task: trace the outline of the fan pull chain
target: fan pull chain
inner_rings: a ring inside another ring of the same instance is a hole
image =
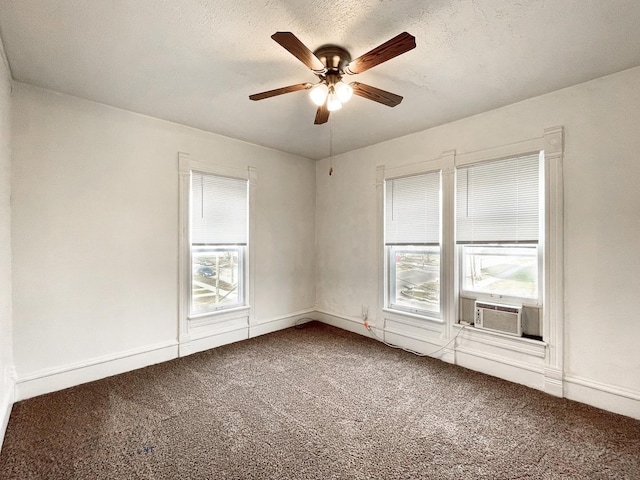
[[[329,121],[330,145],[330,163],[329,176],[331,176],[333,172],[332,159],[332,123],[333,122]]]

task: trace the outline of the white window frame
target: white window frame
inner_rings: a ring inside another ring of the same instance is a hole
[[[440,159],[401,167],[387,168],[379,166],[377,170],[378,204],[378,211],[381,219],[378,223],[381,252],[382,265],[379,271],[379,289],[381,293],[382,303],[381,310],[404,319],[434,322],[439,324],[443,323],[443,308],[445,299],[443,295],[443,239],[442,235],[443,229],[443,209],[444,205],[442,197],[443,180],[442,173],[443,162]],[[439,313],[402,306],[393,303],[391,297],[391,279],[392,269],[390,255],[392,247],[385,245],[385,182],[389,180],[438,172],[441,174],[440,229],[440,298]]]
[[[461,167],[466,167],[484,163],[491,162],[532,155],[539,155],[539,170],[540,174],[539,181],[540,202],[539,215],[540,222],[537,243],[525,243],[505,242],[501,243],[481,242],[470,244],[456,244],[456,253],[457,267],[456,271],[459,296],[488,302],[530,306],[538,308],[543,307],[544,263],[544,181],[544,150],[538,150],[531,152],[524,152],[520,154],[499,158],[485,159],[472,163],[467,163],[463,165],[456,163],[456,170]],[[464,247],[485,246],[494,246],[498,247],[511,246],[526,246],[529,245],[537,245],[537,265],[538,285],[536,297],[527,297],[502,294],[495,294],[474,290],[466,290],[463,283],[464,271]]]
[[[386,301],[385,305],[388,310],[404,313],[409,313],[418,317],[435,319],[441,321],[442,315],[442,299],[439,291],[439,302],[437,311],[434,311],[396,302],[396,292],[395,285],[396,281],[395,270],[396,263],[394,257],[395,251],[404,247],[419,250],[420,247],[429,248],[435,247],[437,245],[422,245],[409,242],[405,244],[387,244],[388,239],[385,232],[385,257],[387,261],[386,279]],[[442,216],[441,208],[442,204],[441,197],[441,183],[442,181],[440,169],[436,169],[407,175],[388,177],[384,178],[385,186],[384,200],[385,204],[385,211],[387,211],[388,193],[388,182],[398,179],[406,179],[423,175],[432,174],[437,174],[439,179],[439,189],[438,193],[439,201],[439,209],[438,242],[439,256],[441,253],[441,246]],[[386,232],[388,220],[385,213],[384,223]],[[441,276],[442,268],[440,263],[438,275]],[[408,240],[403,236],[402,241]]]
[[[243,169],[208,163],[193,160],[189,154],[180,152],[178,156],[179,182],[179,250],[178,260],[179,276],[178,280],[179,288],[179,304],[178,308],[179,322],[179,343],[187,345],[192,339],[192,333],[197,330],[199,335],[205,334],[200,332],[223,322],[246,318],[247,323],[251,323],[253,317],[254,279],[253,269],[255,263],[253,258],[255,249],[253,247],[255,216],[255,188],[257,181],[257,171],[254,166]],[[248,180],[248,234],[247,245],[243,247],[244,255],[242,260],[243,290],[242,294],[243,298],[242,304],[201,313],[191,313],[191,269],[190,212],[191,176],[192,172],[199,172],[224,177]],[[184,353],[190,353],[187,348]]]
[[[544,165],[543,192],[542,198],[544,203],[540,243],[543,278],[539,280],[539,287],[542,297],[542,331],[543,341],[537,343],[544,347],[543,354],[544,391],[553,395],[563,397],[564,314],[563,301],[564,296],[563,283],[563,182],[564,130],[562,126],[546,128],[542,136],[480,151],[454,155],[455,168],[485,161],[526,155],[538,152],[543,152]],[[457,310],[460,292],[456,291],[449,307],[450,316],[448,320],[450,328],[449,339],[457,334],[460,327],[457,323]],[[512,338],[501,338],[500,342],[514,350],[526,352],[532,341],[528,339]],[[501,336],[485,332],[476,332],[470,330],[466,332],[472,339],[478,336]],[[453,274],[458,275],[460,267],[456,264]],[[450,193],[455,196],[455,188]],[[456,277],[456,290],[458,281]]]
[[[377,232],[379,249],[378,286],[378,316],[369,318],[377,329],[392,333],[386,321],[399,318],[398,311],[389,311],[386,284],[388,261],[384,244],[384,180],[396,176],[409,175],[442,169],[441,301],[443,330],[435,330],[433,322],[425,322],[423,316],[406,323],[427,341],[435,341],[434,333],[442,332],[438,340],[443,358],[453,362],[457,348],[453,337],[467,338],[488,342],[523,354],[543,357],[544,392],[563,397],[564,316],[563,261],[563,180],[564,130],[562,126],[546,128],[540,136],[481,150],[458,153],[454,150],[445,151],[440,157],[429,161],[396,167],[378,165],[376,175],[378,223]],[[480,162],[529,154],[544,151],[544,194],[543,237],[540,244],[543,278],[539,280],[539,291],[542,296],[542,333],[544,341],[537,341],[471,329],[460,332],[461,325],[457,323],[460,293],[458,284],[459,262],[455,241],[455,168]]]

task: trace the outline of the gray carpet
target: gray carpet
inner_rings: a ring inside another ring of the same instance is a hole
[[[417,357],[354,334],[314,322],[302,326],[17,403],[13,409],[0,458],[0,479],[15,479],[483,479],[640,479],[640,421],[616,415],[428,358]]]

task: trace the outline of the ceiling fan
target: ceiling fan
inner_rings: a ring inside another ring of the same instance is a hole
[[[400,34],[352,61],[348,50],[335,45],[325,45],[312,52],[292,32],[276,32],[271,38],[277,42],[310,69],[320,80],[316,83],[301,83],[250,95],[250,99],[255,101],[301,90],[310,90],[310,97],[318,107],[314,123],[321,124],[328,122],[330,112],[340,109],[344,103],[350,99],[353,94],[392,107],[399,104],[403,97],[359,82],[346,83],[342,81],[343,76],[358,74],[415,48],[415,37],[406,32]]]

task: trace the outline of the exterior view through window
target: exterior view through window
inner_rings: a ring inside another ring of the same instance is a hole
[[[538,250],[537,245],[495,245],[479,246],[463,245],[462,250],[462,287],[464,291],[524,298],[538,298]]]
[[[440,303],[440,247],[430,247],[408,246],[406,247],[393,247],[391,251],[391,286],[390,291],[393,296],[390,303],[397,306],[403,306],[412,309],[434,312],[438,312]]]
[[[200,313],[210,311],[226,304],[238,304],[241,300],[239,281],[242,270],[240,248],[210,247],[194,247],[192,251],[192,313]]]

